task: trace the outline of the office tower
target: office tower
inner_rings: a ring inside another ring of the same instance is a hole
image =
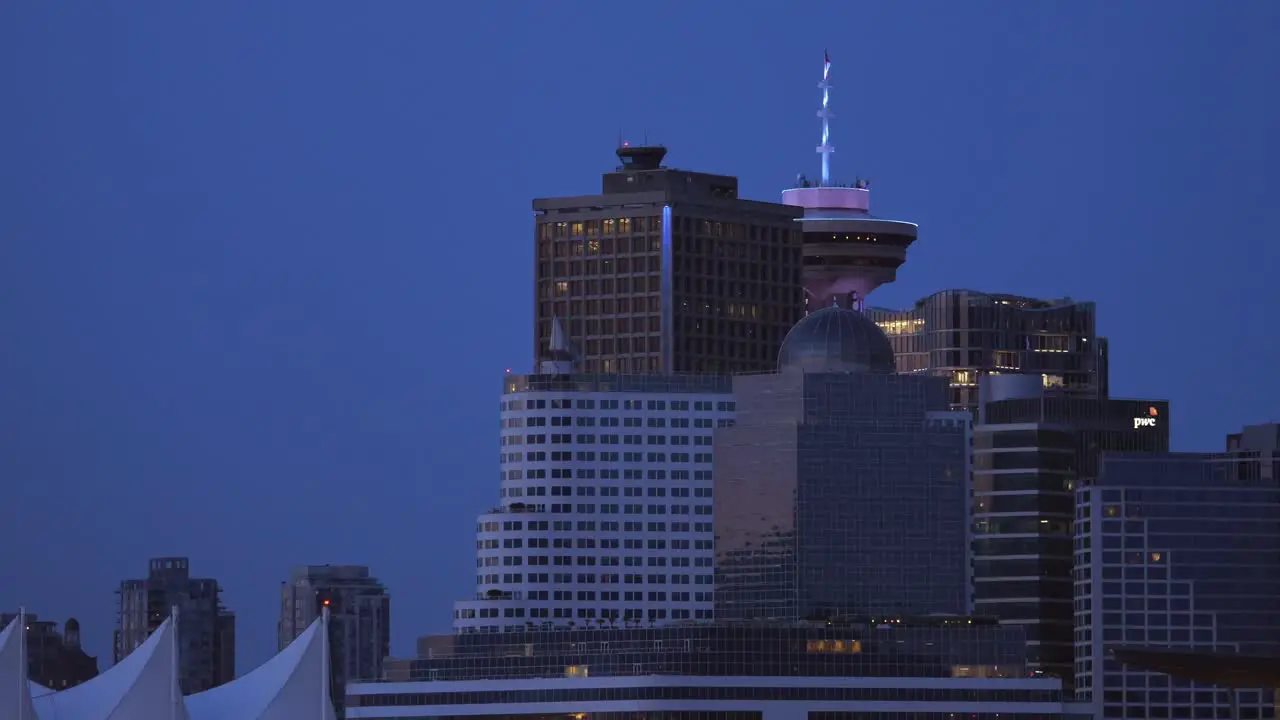
[[[281,651],[308,630],[327,608],[329,612],[329,638],[332,661],[331,672],[335,690],[334,703],[341,713],[343,689],[348,681],[381,678],[384,660],[390,655],[391,599],[384,586],[370,574],[369,567],[353,565],[320,565],[294,568],[289,581],[282,585],[278,646]]]
[[[1027,667],[1060,677],[1071,688],[1073,656],[1072,524],[1075,508],[1075,488],[1091,485],[1098,476],[1098,461],[1103,452],[1167,452],[1169,448],[1169,402],[1145,399],[1115,399],[1065,395],[1045,388],[1041,375],[991,375],[981,379],[978,423],[974,429],[973,458],[973,556],[975,613],[1025,627],[1028,641]]]
[[[896,270],[905,262],[907,249],[917,238],[918,227],[913,223],[874,217],[870,213],[870,186],[865,180],[856,180],[852,185],[833,182],[830,175],[830,154],[835,151],[830,142],[830,57],[825,61],[822,83],[822,105],[818,115],[822,120],[822,144],[816,149],[822,156],[822,172],[819,180],[810,180],[803,175],[797,178],[797,187],[783,191],[783,203],[803,209],[803,282],[808,306],[811,310],[833,305],[862,310],[867,295],[878,286],[896,280]]]
[[[123,580],[118,591],[118,625],[115,633],[114,658],[116,664],[144,643],[151,633],[170,617],[172,607],[177,609],[180,664],[179,677],[183,693],[188,695],[204,691],[231,681],[235,676],[235,616],[221,604],[221,589],[215,579],[191,578],[188,558],[167,557],[151,559],[147,578]]]
[[[558,320],[541,374],[505,377],[501,402],[500,503],[477,519],[475,597],[455,603],[454,629],[459,632],[480,632],[548,625],[564,626],[621,625],[711,618],[713,585],[712,432],[732,419],[734,410],[728,377],[708,375],[575,374]]]
[[[770,369],[783,335],[804,312],[800,281],[801,253],[800,211],[787,205],[739,199],[737,178],[671,169],[662,165],[666,148],[623,146],[616,151],[622,166],[604,175],[600,195],[535,199],[535,291],[534,360],[542,358],[549,346],[553,318],[562,318],[572,342],[582,352],[582,370],[592,373],[746,372]]]
[[[893,346],[899,372],[929,374],[949,378],[951,408],[977,411],[979,378],[995,374],[1039,374],[1045,386],[1073,396],[1106,398],[1108,394],[1107,340],[1096,335],[1096,310],[1094,304],[1070,299],[1048,300],[964,290],[945,290],[917,301],[912,308],[904,310],[869,308],[866,314],[886,332]]]
[[[858,616],[965,614],[968,609],[968,481],[970,416],[948,410],[945,379],[894,373],[893,350],[881,329],[857,311],[833,306],[811,313],[788,334],[780,352],[777,374],[734,376],[733,390],[738,412],[735,425],[717,430],[715,517],[717,561],[716,618],[723,620],[773,620]]]
[[[25,623],[28,678],[42,687],[60,691],[80,684],[98,675],[97,658],[84,653],[80,644],[80,625],[74,617],[65,622],[65,631],[60,633],[56,622],[40,620],[36,614],[27,613],[23,618]],[[18,613],[0,613],[0,628],[6,627],[18,617]]]
[[[1076,666],[1078,697],[1091,703],[1094,718],[1275,718],[1275,688],[1235,691],[1123,666],[1111,653],[1127,647],[1146,647],[1169,651],[1236,654],[1242,657],[1280,656],[1280,521],[1280,425],[1251,426],[1228,438],[1226,453],[1105,454],[1097,482],[1076,490],[1075,549]],[[1264,670],[1264,663],[1256,659],[1250,664]]]

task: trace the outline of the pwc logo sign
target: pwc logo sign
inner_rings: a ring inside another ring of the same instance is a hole
[[[1159,414],[1159,410],[1153,406],[1148,408],[1148,412],[1146,416],[1138,417],[1133,417],[1133,428],[1136,429],[1146,427],[1156,427]]]

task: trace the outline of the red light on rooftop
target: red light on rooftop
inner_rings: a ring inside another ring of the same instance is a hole
[[[1149,415],[1152,417],[1157,417],[1159,414],[1158,409],[1155,406],[1149,407]]]

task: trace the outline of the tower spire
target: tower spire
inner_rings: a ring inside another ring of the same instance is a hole
[[[829,81],[831,62],[828,52],[824,50],[824,67],[822,80],[818,86],[822,91],[822,105],[817,114],[822,121],[822,128],[821,145],[817,147],[817,152],[822,155],[821,178],[821,186],[827,186],[830,182],[830,154],[835,151],[829,140],[829,119],[835,116],[829,109],[829,94],[830,88]]]

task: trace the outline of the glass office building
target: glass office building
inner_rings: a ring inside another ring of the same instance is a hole
[[[1024,677],[1020,629],[951,618],[883,622],[680,625],[655,628],[556,629],[494,634],[460,634],[427,638],[428,656],[409,661],[387,677],[348,686],[349,718],[468,718],[476,720],[602,720],[849,720],[872,718],[878,720],[969,719],[1038,720],[1079,716],[1079,707],[1067,701],[1057,679]]]
[[[974,613],[1025,627],[1028,643],[1028,667],[1058,676],[1070,687],[1074,657],[1072,626],[1072,524],[1076,487],[1091,485],[1098,474],[1099,457],[1108,451],[1167,452],[1169,445],[1169,405],[1167,401],[1081,397],[1045,389],[1038,375],[1004,375],[983,377],[973,451]]]
[[[951,408],[976,411],[981,377],[1003,374],[1034,374],[1048,387],[1072,396],[1108,397],[1108,359],[1106,338],[1096,335],[1096,308],[1094,303],[1065,298],[1049,300],[960,289],[941,291],[918,301],[909,309],[868,308],[867,315],[887,333],[894,348],[898,372],[930,374],[948,379]]]
[[[1097,718],[1274,718],[1274,695],[1271,689],[1231,692],[1226,689],[1177,679],[1158,673],[1128,669],[1109,654],[1118,647],[1137,646],[1229,653],[1245,656],[1280,655],[1280,466],[1277,441],[1277,425],[1251,427],[1229,439],[1226,453],[1119,454],[1103,456],[1100,478],[1090,487],[1077,488],[1075,547],[1076,672],[1078,697],[1091,703]]]
[[[966,613],[969,605],[968,522],[969,414],[948,411],[945,379],[894,373],[893,351],[883,333],[858,311],[829,307],[811,314],[788,334],[780,354],[778,374],[735,376],[732,382],[738,413],[734,426],[716,430],[716,617],[725,621],[895,614]]]

